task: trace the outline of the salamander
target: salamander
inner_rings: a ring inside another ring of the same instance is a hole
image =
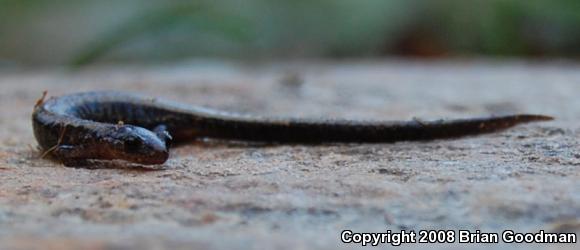
[[[46,154],[58,159],[68,166],[80,165],[89,160],[121,160],[144,165],[162,164],[169,158],[169,148],[172,141],[187,141],[203,138],[212,138],[225,140],[248,141],[275,143],[386,143],[401,141],[420,141],[451,138],[488,133],[505,129],[522,123],[552,120],[552,117],[542,115],[522,114],[465,119],[426,121],[362,121],[322,119],[316,120],[286,118],[270,118],[227,112],[196,106],[189,106],[178,103],[131,93],[108,91],[76,93],[46,100],[42,99],[35,105],[32,116],[32,123],[35,137],[40,147]]]

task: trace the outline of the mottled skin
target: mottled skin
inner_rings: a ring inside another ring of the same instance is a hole
[[[167,159],[170,140],[183,141],[205,138],[282,143],[365,142],[370,143],[440,139],[488,133],[508,128],[521,123],[553,119],[547,116],[522,114],[497,117],[422,122],[418,121],[369,122],[340,120],[312,120],[263,118],[217,111],[198,107],[189,107],[179,104],[133,94],[118,92],[89,92],[68,95],[47,100],[40,100],[34,108],[32,119],[35,137],[44,151],[60,160],[66,165],[78,165],[89,159],[102,159],[106,160],[119,159],[141,164],[163,164]]]

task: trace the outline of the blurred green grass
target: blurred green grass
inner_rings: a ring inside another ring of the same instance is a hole
[[[580,48],[580,1],[564,0],[550,1],[526,0],[441,0],[437,1],[419,0],[318,0],[270,1],[266,0],[226,1],[169,1],[109,0],[97,1],[0,0],[0,60],[22,64],[60,64],[83,65],[99,62],[155,62],[200,57],[217,57],[251,59],[262,58],[340,58],[379,57],[393,55],[423,57],[446,56],[482,56],[553,57],[577,58]]]

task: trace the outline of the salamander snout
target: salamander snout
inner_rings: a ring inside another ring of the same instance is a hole
[[[116,145],[114,155],[119,159],[123,159],[131,162],[148,165],[161,164],[167,160],[169,155],[168,148],[164,138],[160,138],[157,134],[149,130],[140,127],[128,125],[124,125],[116,131]]]

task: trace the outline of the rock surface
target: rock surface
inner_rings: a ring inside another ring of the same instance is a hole
[[[179,65],[84,69],[79,71],[55,70],[34,70],[0,72],[0,249],[161,249],[236,249],[240,247],[262,249],[327,249],[360,247],[355,244],[345,245],[340,242],[340,232],[346,228],[356,232],[379,232],[407,230],[447,229],[498,232],[508,229],[520,232],[555,231],[580,232],[580,72],[574,63],[538,63],[482,61],[417,61],[301,62],[278,64],[245,64],[199,61]],[[96,164],[94,169],[68,168],[56,162],[40,158],[30,126],[31,108],[44,89],[54,96],[93,89],[114,89],[134,91],[192,104],[268,116],[331,117],[372,120],[457,118],[521,112],[553,115],[557,121],[524,125],[499,133],[461,139],[387,144],[337,144],[314,146],[291,145],[265,146],[213,141],[196,142],[174,148],[170,159],[165,165],[150,169]],[[578,245],[527,245],[493,244],[486,247],[505,248],[574,249]],[[466,245],[432,245],[436,248],[462,248]]]

